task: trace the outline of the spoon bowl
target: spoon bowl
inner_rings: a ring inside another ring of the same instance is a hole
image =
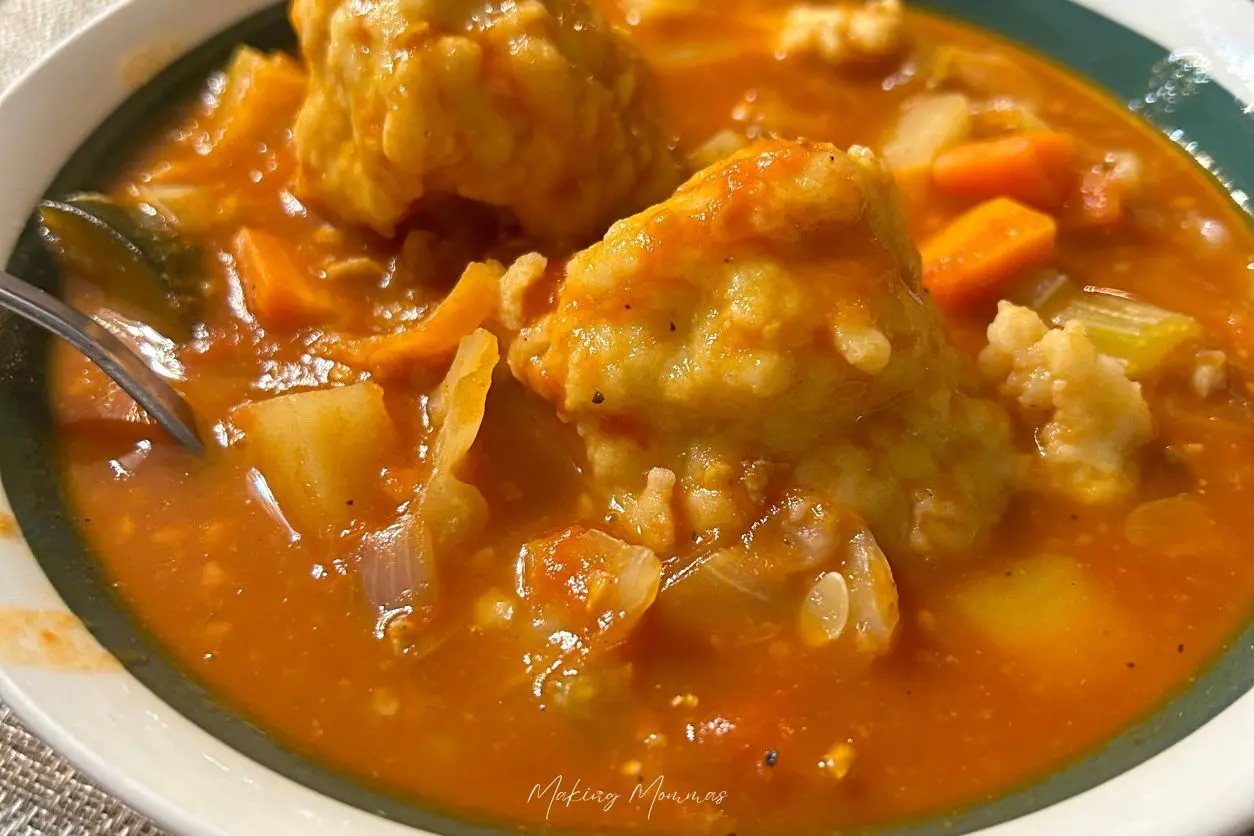
[[[101,369],[146,411],[155,421],[188,450],[198,454],[205,449],[196,427],[193,413],[188,403],[135,352],[102,325],[54,296],[11,274],[0,271],[0,306],[34,323],[68,342]]]

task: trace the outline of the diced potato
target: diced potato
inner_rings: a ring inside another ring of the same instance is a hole
[[[957,608],[973,628],[994,644],[1016,654],[1042,659],[1069,646],[1091,642],[1111,619],[1110,605],[1080,564],[1070,557],[1054,554],[1043,554],[1020,561],[1009,569],[991,573],[967,583],[957,593]]]
[[[939,152],[968,138],[971,132],[970,101],[960,92],[922,96],[910,102],[899,118],[893,131],[883,147],[884,158],[896,174],[928,167]]]
[[[370,381],[349,386],[291,394],[237,408],[232,419],[245,434],[244,451],[265,478],[285,515],[302,534],[332,534],[348,527],[355,515],[353,505],[378,493],[381,465],[395,444],[395,432],[384,405],[382,388]]]

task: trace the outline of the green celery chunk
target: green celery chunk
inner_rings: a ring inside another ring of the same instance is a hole
[[[1094,347],[1101,353],[1125,361],[1129,378],[1139,379],[1154,373],[1177,348],[1201,335],[1202,327],[1191,317],[1128,298],[1099,291],[1088,291],[1070,300],[1049,317],[1052,324],[1059,327],[1070,321],[1080,321]]]

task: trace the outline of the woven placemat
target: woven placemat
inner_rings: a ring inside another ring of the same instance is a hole
[[[26,730],[8,708],[0,702],[0,836],[71,836],[105,834],[112,836],[166,836],[164,831],[90,783],[70,765]]]

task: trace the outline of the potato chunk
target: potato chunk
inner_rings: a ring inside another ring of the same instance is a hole
[[[384,405],[382,388],[372,382],[365,382],[349,386],[290,394],[246,405],[234,411],[233,420],[245,432],[244,450],[265,478],[286,517],[303,534],[331,534],[346,528],[353,519],[355,501],[374,495],[379,489],[380,470],[395,441],[394,429]]]
[[[390,234],[415,203],[430,196],[455,195],[510,210],[530,233],[558,238],[597,235],[613,220],[666,196],[680,180],[667,134],[660,127],[646,69],[631,45],[585,0],[527,0],[471,4],[450,0],[374,0],[294,0],[291,11],[311,78],[308,93],[293,132],[301,170],[300,190],[347,220]]]
[[[1046,553],[1018,560],[1008,567],[976,577],[957,589],[954,599],[960,619],[1005,655],[1042,674],[1058,673],[1069,678],[1080,678],[1092,672],[1111,669],[1113,660],[1119,666],[1125,657],[1117,657],[1130,638],[1130,623],[1085,567],[1069,556]]]

